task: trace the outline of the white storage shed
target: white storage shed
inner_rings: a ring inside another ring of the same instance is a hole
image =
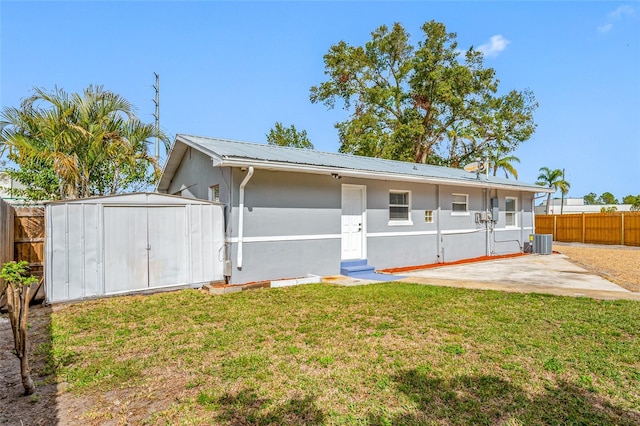
[[[46,300],[50,303],[176,287],[199,287],[206,283],[223,280],[224,242],[224,206],[219,203],[155,193],[133,193],[113,196],[51,202],[46,205],[45,277],[46,289]]]

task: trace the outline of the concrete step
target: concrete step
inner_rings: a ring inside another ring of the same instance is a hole
[[[341,268],[343,267],[347,267],[363,265],[367,265],[367,259],[355,259],[353,260],[342,260],[340,264]]]
[[[367,272],[368,273],[374,272],[375,268],[375,267],[367,265],[354,265],[356,266],[341,267],[340,272],[342,275],[351,276],[352,274],[359,273]]]
[[[341,261],[340,270],[340,274],[347,276],[354,276],[354,274],[369,273],[373,273],[376,268],[367,264],[367,259],[358,259],[354,260]]]

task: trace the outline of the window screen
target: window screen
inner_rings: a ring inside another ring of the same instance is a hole
[[[452,212],[457,213],[461,213],[468,212],[468,194],[452,194]]]
[[[409,192],[389,192],[389,221],[404,221],[409,220],[410,203],[410,196]]]

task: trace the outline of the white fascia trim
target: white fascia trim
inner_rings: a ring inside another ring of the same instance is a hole
[[[156,192],[167,191],[183,157],[186,150],[190,145],[183,143],[183,145],[177,144],[178,140],[183,142],[180,138],[176,138],[176,141],[171,148],[167,156],[167,160],[163,167],[160,180],[156,183],[155,190]]]
[[[507,189],[512,190],[537,193],[540,192],[553,192],[545,188],[532,188],[493,183],[485,181],[465,181],[453,179],[403,175],[351,169],[346,170],[333,167],[319,166],[313,166],[301,164],[295,164],[254,160],[249,161],[236,159],[222,158],[219,164],[221,166],[238,167],[248,167],[252,165],[256,168],[278,171],[284,171],[301,172],[319,174],[326,174],[337,173],[342,176],[359,178],[427,183],[455,186]]]
[[[292,235],[270,236],[244,237],[243,241],[248,243],[257,242],[270,242],[293,241],[325,240],[326,239],[341,239],[343,235],[339,234],[319,234],[315,235]],[[225,239],[229,243],[236,243],[239,241],[237,237],[233,237]]]
[[[213,167],[221,166],[222,164],[222,158],[216,155],[214,155],[212,154],[210,158],[211,158],[212,163]]]

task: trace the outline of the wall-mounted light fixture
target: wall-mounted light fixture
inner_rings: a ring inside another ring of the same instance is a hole
[[[332,178],[337,179],[341,179],[341,175],[340,177],[338,173],[331,173]]]

